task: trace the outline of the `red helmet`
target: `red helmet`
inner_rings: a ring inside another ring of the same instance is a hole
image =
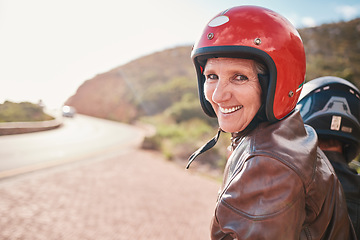
[[[304,48],[300,35],[293,25],[285,18],[279,14],[271,10],[265,8],[254,6],[242,6],[229,9],[222,12],[213,18],[206,26],[198,42],[195,44],[191,55],[197,72],[200,101],[203,109],[206,114],[212,117],[217,117],[210,103],[205,99],[203,86],[205,79],[203,72],[204,66],[207,58],[222,57],[231,57],[251,59],[256,60],[266,65],[269,72],[269,78],[267,90],[265,91],[266,99],[264,105],[266,114],[268,121],[273,122],[282,119],[292,112],[295,107],[300,94],[305,77],[306,63]]]

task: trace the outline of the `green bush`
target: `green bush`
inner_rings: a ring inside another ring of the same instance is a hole
[[[28,102],[15,103],[8,101],[6,101],[2,104],[0,104],[0,122],[22,122],[41,121],[50,120],[54,119],[54,118],[48,115],[43,112],[43,108],[39,105]]]
[[[165,115],[169,118],[173,119],[176,123],[179,123],[187,121],[195,118],[200,119],[204,121],[209,125],[214,127],[217,126],[217,120],[213,118],[209,118],[208,115],[207,117],[201,108],[198,96],[192,93],[187,93],[180,99],[182,100],[175,103],[169,108],[165,111]]]
[[[142,121],[152,124],[156,127],[156,132],[154,136],[144,138],[143,147],[145,149],[149,149],[161,151],[165,158],[169,160],[182,161],[184,166],[187,159],[193,152],[203,145],[215,135],[217,131],[217,128],[210,124],[206,119],[196,117],[190,118],[180,117],[181,121],[173,119],[174,115],[169,113],[173,111],[169,109],[165,113],[155,116],[144,118],[142,118]],[[206,165],[213,169],[223,169],[226,161],[226,148],[230,142],[230,137],[225,134],[221,134],[223,135],[215,147],[199,157],[196,161]]]
[[[146,108],[148,113],[154,115],[162,112],[173,104],[180,101],[185,94],[190,93],[194,95],[197,93],[196,82],[189,79],[185,77],[176,77],[163,84],[155,84],[148,88],[142,97],[141,106]]]
[[[161,150],[161,137],[159,135],[155,135],[153,136],[146,136],[144,139],[141,147],[144,149],[152,150],[156,150],[157,151]]]

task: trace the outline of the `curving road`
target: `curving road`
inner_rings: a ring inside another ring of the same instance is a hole
[[[122,149],[125,150],[140,143],[144,135],[144,131],[135,127],[107,120],[77,114],[74,118],[65,118],[63,126],[58,129],[34,133],[22,134],[16,135],[0,136],[0,178],[3,177],[14,175],[68,162],[88,159],[92,157],[105,155],[113,150],[118,151]]]
[[[31,171],[31,173],[0,179],[0,239],[10,239],[33,240],[50,239],[65,240],[69,239],[90,240],[94,239],[109,240],[136,239],[159,240],[182,240],[187,239],[208,240],[211,220],[219,186],[218,182],[196,173],[196,164],[189,170],[185,170],[185,165],[180,167],[164,159],[161,154],[151,151],[145,151],[138,148],[144,133],[137,128],[109,121],[78,115],[73,119],[65,119],[64,126],[59,129],[44,132],[0,137],[0,163],[2,176]],[[60,164],[60,166],[37,171],[32,170]],[[70,161],[78,161],[71,164],[61,164]]]

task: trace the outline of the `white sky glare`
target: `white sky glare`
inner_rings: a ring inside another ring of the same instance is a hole
[[[6,100],[17,102],[24,101],[36,102],[42,98],[46,106],[59,107],[72,95],[82,83],[98,74],[112,69],[144,55],[176,46],[193,44],[207,22],[216,14],[230,7],[247,4],[263,6],[278,12],[286,17],[297,27],[306,27],[352,19],[360,16],[360,4],[358,0],[318,1],[285,1],[275,0],[271,1],[261,0],[255,1],[229,0],[225,1],[211,0],[156,0],[152,1],[144,0],[123,1],[119,0],[64,0],[60,1],[52,0],[0,0],[0,103]]]

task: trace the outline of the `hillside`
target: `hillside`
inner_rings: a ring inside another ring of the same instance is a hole
[[[139,116],[146,115],[153,115],[161,112],[177,101],[181,99],[186,92],[192,92],[197,95],[196,89],[195,74],[190,58],[191,46],[184,47],[179,47],[152,54],[138,59],[105,73],[97,75],[92,79],[86,81],[79,87],[75,95],[67,100],[66,104],[75,107],[79,113],[104,118],[126,122],[130,122]]]
[[[78,89],[75,95],[69,98],[65,103],[76,108],[79,113],[97,117],[126,122],[130,122],[141,116],[152,115],[160,113],[180,100],[187,93],[193,96],[197,96],[195,72],[190,59],[191,46],[182,46],[149,55],[135,60],[105,73],[100,74],[91,79],[84,82]],[[360,42],[360,18],[347,22],[341,22],[333,24],[327,24],[312,28],[299,29],[303,40],[307,57],[307,72],[306,79],[310,80],[319,76],[332,75],[348,79],[360,88]]]
[[[348,22],[342,22],[334,24],[326,24],[318,27],[301,29],[299,31],[304,43],[307,60],[307,74],[306,79],[309,80],[322,76],[328,75],[332,75],[346,79],[352,82],[358,87],[360,87],[360,18],[358,18]]]

